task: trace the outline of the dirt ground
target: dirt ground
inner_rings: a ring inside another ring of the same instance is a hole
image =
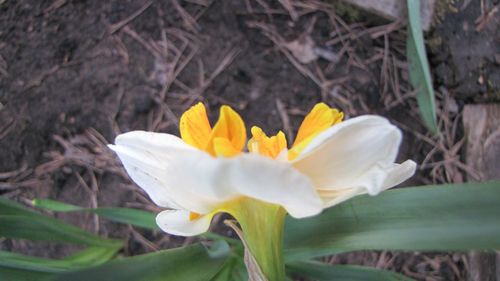
[[[500,51],[499,16],[494,11],[500,8],[497,0],[441,1],[437,8],[434,28],[426,35],[437,98],[441,138],[427,132],[419,117],[413,91],[409,85],[405,52],[406,28],[404,23],[388,21],[363,12],[355,12],[334,1],[281,1],[292,6],[282,5],[277,1],[181,0],[165,1],[1,0],[0,6],[0,195],[26,203],[35,198],[50,198],[83,206],[124,206],[159,211],[146,196],[131,183],[112,153],[105,146],[119,133],[138,129],[178,134],[179,115],[196,102],[202,101],[208,106],[210,118],[216,118],[219,106],[226,103],[236,109],[248,124],[259,125],[271,133],[283,128],[291,139],[305,113],[316,103],[323,101],[344,111],[347,117],[370,113],[388,117],[404,131],[405,136],[399,159],[412,159],[419,163],[418,174],[404,185],[453,182],[458,183],[475,176],[463,162],[463,131],[460,117],[464,104],[500,101]],[[330,262],[367,265],[396,271],[418,280],[463,280],[467,274],[467,255],[459,253],[426,253],[361,252],[333,257]],[[103,235],[126,238],[129,242],[123,254],[135,254],[186,244],[193,241],[118,225],[87,215],[60,216],[75,224]],[[42,256],[60,257],[73,250],[59,245],[0,240],[0,248]],[[221,225],[217,230],[232,233]]]

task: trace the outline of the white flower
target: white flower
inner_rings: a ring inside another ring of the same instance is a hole
[[[248,143],[249,154],[242,152],[245,146],[246,134],[245,126],[239,115],[226,105],[222,107],[219,119],[214,127],[210,127],[204,106],[200,103],[182,115],[180,127],[182,138],[168,134],[139,131],[134,131],[119,135],[110,147],[117,153],[129,175],[140,187],[144,189],[156,204],[169,209],[162,212],[157,216],[157,224],[166,232],[177,235],[189,236],[203,233],[209,228],[212,217],[219,212],[230,212],[236,208],[240,200],[250,198],[282,206],[292,217],[301,218],[316,215],[324,209],[361,194],[375,195],[402,182],[414,174],[416,164],[409,159],[401,164],[394,163],[401,140],[401,131],[382,117],[369,115],[353,118],[342,122],[343,114],[323,104],[317,104],[304,120],[292,147],[288,151],[284,134],[280,131],[276,136],[267,137],[259,127],[252,127],[252,137]]]

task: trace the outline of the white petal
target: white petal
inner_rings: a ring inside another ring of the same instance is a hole
[[[121,145],[133,148],[143,149],[147,149],[155,153],[161,153],[159,154],[167,153],[169,149],[174,148],[184,149],[189,150],[194,150],[195,148],[191,146],[186,144],[182,139],[174,135],[163,133],[159,133],[137,130],[139,131],[133,131],[118,135],[115,140],[115,145]]]
[[[190,190],[185,190],[181,187],[169,184],[171,175],[167,175],[167,169],[173,170],[172,163],[179,158],[179,154],[187,152],[195,152],[198,154],[206,154],[184,143],[182,140],[175,136],[167,134],[138,131],[134,131],[117,136],[115,141],[117,145],[109,145],[110,148],[116,152],[132,180],[148,193],[151,199],[159,206],[180,209],[187,209],[202,213],[210,211],[216,203],[209,199],[205,200],[200,196],[193,195]]]
[[[408,160],[400,164],[394,164],[387,172],[388,174],[385,179],[383,183],[382,190],[384,190],[395,186],[401,183],[412,176],[415,172],[416,168],[416,164],[413,160]]]
[[[350,119],[334,126],[319,135],[310,143],[293,163],[294,167],[311,179],[316,188],[323,189],[344,189],[352,187],[359,187],[356,182],[370,181],[372,185],[381,185],[385,177],[379,177],[378,173],[373,172],[374,167],[387,167],[393,164],[396,157],[401,140],[401,133],[398,128],[390,124],[385,118],[369,115]],[[364,175],[372,175],[364,180]]]
[[[119,156],[132,179],[147,192],[154,201],[161,206],[170,204],[174,202],[178,209],[183,209],[203,214],[209,213],[218,208],[223,203],[241,196],[247,196],[271,203],[282,205],[292,216],[299,217],[312,216],[322,211],[322,203],[308,178],[297,171],[287,162],[276,161],[259,155],[243,154],[231,158],[213,157],[202,151],[194,149],[186,149],[184,145],[176,142],[171,146],[156,142],[157,138],[150,134],[138,136],[134,135],[130,140],[127,136],[120,136],[116,146],[110,146]],[[168,141],[173,138],[163,136]]]
[[[212,215],[206,215],[202,216],[197,219],[191,221],[189,218],[190,214],[189,211],[179,210],[165,210],[158,214],[156,218],[156,221],[159,227],[164,231],[170,234],[182,236],[194,236],[203,233],[207,231],[211,223]]]
[[[197,196],[205,200],[209,199],[214,201],[211,210],[200,210],[192,209],[196,206],[186,206],[183,202],[184,209],[193,210],[198,213],[209,213],[225,202],[244,196],[283,206],[291,215],[297,218],[311,216],[319,213],[322,209],[322,203],[309,179],[294,169],[289,163],[277,161],[266,157],[254,154],[242,154],[232,158],[212,157],[204,153],[189,152],[178,155],[177,159],[172,159],[172,163],[166,171],[165,178],[168,185],[175,186],[184,190],[189,190]]]
[[[174,208],[178,209],[179,205],[170,198],[167,190],[159,176],[162,172],[156,163],[149,161],[148,156],[144,156],[139,153],[124,146],[112,145],[108,145],[109,148],[116,152],[125,168],[125,169],[132,180],[147,193],[154,203],[162,207]]]
[[[321,212],[322,208],[322,203],[312,184],[309,179],[294,169],[289,163],[273,160],[259,155],[251,154],[247,154],[239,157],[232,158],[227,168],[227,182],[231,184],[237,191],[243,195],[283,206],[291,216],[298,218],[306,217],[315,215]]]
[[[384,170],[378,166],[375,167],[363,176],[361,180],[353,183],[356,187],[341,189],[317,189],[318,193],[324,201],[325,208],[341,203],[353,197],[367,193],[373,196],[382,191],[397,185],[410,177],[414,174],[416,167],[416,163],[411,160],[407,160],[401,164],[394,164]]]
[[[365,192],[367,191],[363,188],[347,188],[349,189],[339,190],[318,190],[318,193],[321,197],[324,203],[324,208],[328,208],[343,202],[353,197],[367,193]]]
[[[410,177],[414,174],[416,166],[415,162],[408,160],[401,164],[394,164],[386,165],[376,164],[366,172],[351,182],[350,187],[355,188],[362,188],[364,192],[374,196],[387,189],[397,185]]]

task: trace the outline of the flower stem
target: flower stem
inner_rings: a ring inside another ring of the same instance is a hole
[[[244,198],[238,203],[236,208],[229,212],[236,218],[240,225],[242,230],[246,246],[259,266],[261,271],[268,281],[285,281],[285,269],[283,257],[283,238],[284,220],[287,212],[281,206],[263,202],[258,200],[248,198]]]

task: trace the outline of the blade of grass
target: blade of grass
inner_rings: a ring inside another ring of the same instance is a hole
[[[32,201],[33,206],[57,212],[91,212],[108,219],[122,223],[129,224],[147,229],[152,229],[154,230],[159,229],[156,223],[155,218],[156,214],[141,210],[126,208],[85,208],[61,202],[48,199],[36,199]]]
[[[408,26],[407,49],[407,57],[409,64],[409,80],[413,87],[417,92],[417,100],[420,112],[425,123],[429,130],[435,134],[439,133],[436,120],[436,113],[434,91],[425,48],[422,29],[420,19],[420,0],[407,0],[408,12]]]

